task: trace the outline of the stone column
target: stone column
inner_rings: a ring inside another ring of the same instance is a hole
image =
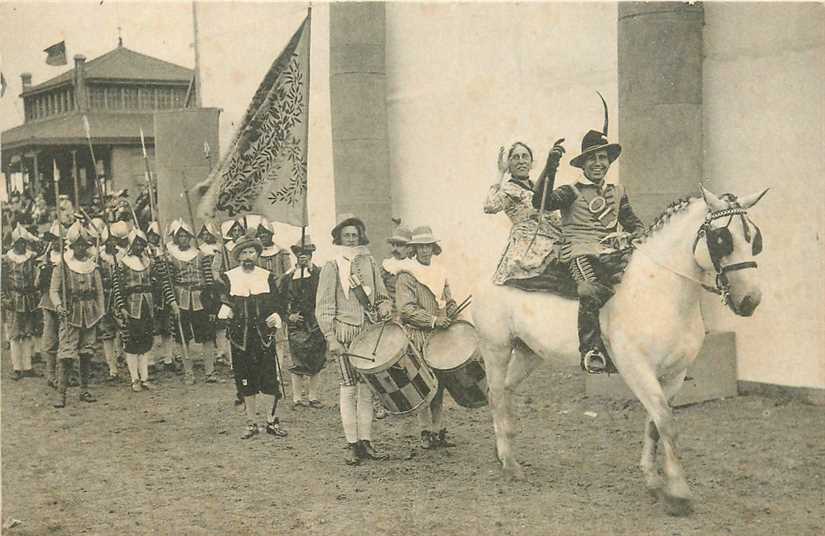
[[[703,172],[702,78],[704,10],[701,4],[654,2],[619,2],[618,7],[618,62],[620,143],[624,146],[621,158],[621,182],[626,188],[638,214],[647,225],[673,199],[697,191]]]
[[[385,7],[383,3],[346,3],[330,3],[330,82],[332,131],[336,214],[351,212],[364,219],[371,242],[371,249],[377,260],[387,255],[385,238],[390,235],[394,226],[392,222],[391,182],[389,176],[389,151],[387,129],[385,56]]]

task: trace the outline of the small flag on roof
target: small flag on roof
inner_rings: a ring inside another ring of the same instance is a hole
[[[50,66],[67,65],[66,48],[65,40],[48,47],[43,51],[47,53],[46,62]]]

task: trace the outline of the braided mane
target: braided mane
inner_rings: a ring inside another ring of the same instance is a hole
[[[645,232],[643,239],[646,240],[667,224],[674,215],[684,212],[692,201],[700,198],[700,194],[691,194],[686,197],[680,198],[673,201],[664,209],[660,215],[656,217],[652,223]]]

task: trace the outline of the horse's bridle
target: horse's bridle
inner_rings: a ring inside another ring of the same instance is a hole
[[[723,305],[728,305],[736,312],[734,307],[730,300],[730,285],[727,275],[730,272],[751,268],[756,269],[758,264],[754,261],[746,261],[722,266],[721,258],[730,254],[733,250],[732,236],[728,228],[735,216],[739,216],[743,225],[746,240],[752,244],[752,255],[757,255],[762,250],[762,238],[760,229],[747,217],[747,210],[737,205],[724,209],[707,213],[704,221],[698,230],[693,246],[693,253],[695,254],[699,241],[704,237],[716,275],[716,287],[702,284],[704,289],[720,296]],[[712,221],[728,217],[728,221],[724,227],[716,228],[711,226]],[[756,231],[752,241],[748,223],[754,226]]]

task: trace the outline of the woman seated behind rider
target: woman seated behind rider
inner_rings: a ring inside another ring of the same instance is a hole
[[[499,182],[490,187],[484,205],[484,213],[495,214],[502,211],[511,219],[512,226],[506,247],[502,255],[493,278],[494,283],[500,285],[511,279],[529,279],[542,273],[548,265],[557,259],[555,246],[560,237],[560,221],[557,214],[545,213],[539,223],[539,211],[533,207],[532,201],[535,185],[528,177],[533,165],[533,152],[524,142],[515,142],[504,159],[504,147],[500,147],[498,160]],[[564,140],[559,140],[553,145],[541,176],[547,176],[551,190],[557,167],[564,150],[560,144]],[[509,172],[510,180],[504,180]]]

